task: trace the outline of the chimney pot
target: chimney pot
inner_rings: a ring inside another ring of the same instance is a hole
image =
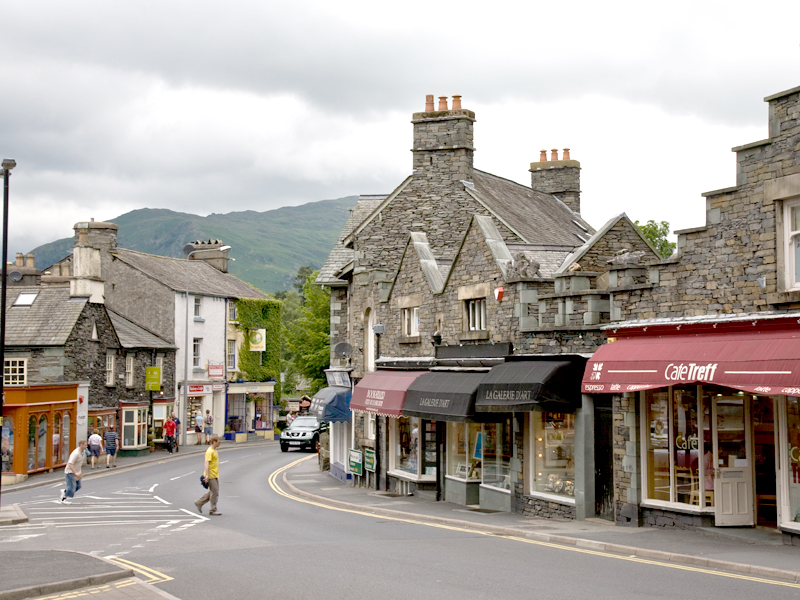
[[[438,111],[447,111],[448,109],[447,96],[442,96],[440,97],[439,98],[439,102]]]
[[[34,254],[29,252],[26,256],[26,262],[25,266],[30,268],[34,268],[35,266],[35,261]]]
[[[459,95],[454,95],[453,98],[452,109],[455,110],[459,110],[462,108],[461,103],[461,96]]]
[[[430,94],[431,95],[426,95],[425,113],[426,112],[432,112],[435,110],[434,107],[434,95]]]
[[[544,150],[540,150],[540,156],[539,161],[542,162],[547,162],[547,151],[543,149]]]
[[[551,149],[551,161],[558,161],[558,150],[556,149]]]
[[[16,262],[15,266],[19,267],[23,267],[24,265],[24,257],[23,253],[18,252],[17,254],[16,252]]]
[[[568,148],[564,148],[563,151],[563,160],[568,161],[566,160],[570,160],[570,149]]]

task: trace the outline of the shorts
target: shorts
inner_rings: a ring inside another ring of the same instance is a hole
[[[200,426],[198,425],[196,425],[195,428],[195,432],[198,433],[202,433],[202,430]]]
[[[100,457],[101,453],[101,447],[98,445],[89,445],[90,456],[96,457]]]
[[[209,426],[206,426],[204,429],[204,433],[207,435],[212,435],[213,433],[213,428]]]
[[[111,447],[107,447],[106,450],[106,454],[114,457],[117,451],[116,447],[110,448]]]

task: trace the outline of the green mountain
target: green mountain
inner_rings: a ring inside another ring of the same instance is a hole
[[[111,220],[119,226],[118,245],[124,248],[165,256],[181,257],[184,244],[198,240],[219,239],[232,247],[229,255],[237,259],[228,264],[232,274],[266,292],[276,292],[290,287],[299,268],[308,265],[316,269],[321,267],[334,245],[356,201],[356,195],[343,198],[313,202],[298,206],[284,207],[264,212],[248,211],[209,215],[205,217],[163,209],[141,209],[130,212]],[[74,241],[71,237],[48,243],[33,249],[37,266],[44,267],[51,265],[71,253]]]

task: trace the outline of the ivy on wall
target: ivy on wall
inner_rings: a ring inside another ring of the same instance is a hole
[[[281,321],[282,305],[281,301],[274,299],[253,299],[248,298],[235,300],[238,324],[237,328],[243,332],[244,339],[239,356],[239,370],[242,371],[248,381],[266,381],[271,379],[275,381],[274,398],[276,402],[281,398],[280,368],[282,325]],[[250,351],[250,340],[247,332],[252,329],[266,329],[266,352]]]

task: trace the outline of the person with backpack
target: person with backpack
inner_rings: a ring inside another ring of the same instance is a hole
[[[204,420],[204,427],[205,441],[206,445],[211,445],[211,438],[213,434],[213,417],[210,413],[210,409],[206,409],[206,414]]]

